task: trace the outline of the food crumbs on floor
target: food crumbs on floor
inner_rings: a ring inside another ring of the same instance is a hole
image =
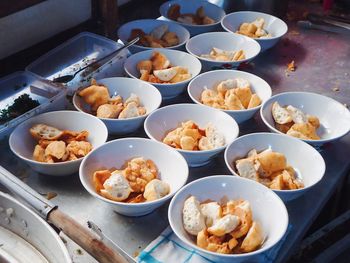
[[[133,253],[133,257],[138,257],[138,256],[140,253],[140,251],[136,251]]]
[[[339,87],[333,87],[332,90],[334,92],[338,92],[340,90]]]
[[[300,35],[300,32],[296,30],[292,30],[291,32],[290,30],[290,35]]]
[[[296,66],[294,60],[291,61],[291,62],[287,64],[286,75],[289,76],[288,72],[292,72],[293,70],[293,73],[296,69]]]
[[[46,198],[49,200],[50,200],[56,197],[57,195],[57,193],[53,192],[49,192],[46,194]]]

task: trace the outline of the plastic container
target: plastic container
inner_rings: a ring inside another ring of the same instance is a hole
[[[0,124],[0,139],[7,135],[12,131],[14,127],[26,120],[34,116],[44,112],[63,109],[66,107],[66,97],[67,89],[61,85],[57,85],[39,77],[39,76],[29,72],[19,71],[0,79],[0,110],[4,109],[13,104],[14,100],[24,93],[29,94],[32,99],[38,101],[40,105],[29,111],[7,122]]]
[[[101,58],[122,46],[123,45],[114,41],[92,33],[86,32],[82,32],[69,40],[58,46],[36,60],[26,67],[26,70],[34,73],[44,78],[51,80],[60,76],[74,73],[82,67],[91,63],[97,59]],[[66,84],[69,94],[71,94],[79,87],[90,83],[91,78],[99,79],[108,77],[123,76],[123,64],[129,51],[124,50],[113,58],[112,62],[105,63],[95,72],[89,75],[85,69],[80,73],[71,81]]]

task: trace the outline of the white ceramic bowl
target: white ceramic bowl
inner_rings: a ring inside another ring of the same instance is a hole
[[[262,262],[261,254],[273,248],[281,239],[285,233],[288,225],[288,215],[286,207],[279,197],[272,191],[264,186],[254,181],[234,176],[220,175],[222,176],[209,176],[192,182],[183,187],[173,198],[170,204],[168,212],[168,216],[171,228],[181,241],[193,248],[205,257],[215,262],[231,263],[232,262]],[[261,248],[253,252],[242,254],[221,254],[202,249],[196,245],[192,238],[185,230],[183,226],[182,213],[184,202],[190,195],[197,197],[200,202],[211,200],[220,201],[224,197],[230,199],[237,199],[241,198],[245,200],[249,201],[252,209],[253,219],[260,223],[266,238]]]
[[[68,175],[77,172],[80,164],[83,158],[76,160],[57,163],[45,163],[36,161],[32,159],[34,148],[37,142],[30,134],[29,130],[33,125],[41,123],[64,130],[80,131],[87,130],[89,133],[88,140],[92,145],[94,149],[105,143],[107,139],[108,133],[106,126],[101,120],[89,114],[75,111],[55,111],[42,114],[29,119],[16,127],[14,131],[10,134],[9,143],[10,147],[13,153],[28,164],[32,169],[40,173],[50,175],[59,176]]]
[[[238,78],[242,78],[248,80],[250,83],[252,92],[257,94],[263,102],[270,98],[272,93],[271,88],[267,82],[255,75],[246,72],[234,70],[217,70],[204,73],[199,75],[190,82],[188,86],[188,93],[192,100],[196,103],[204,106],[209,107],[201,103],[200,99],[202,92],[206,89],[213,89],[216,85],[222,81],[229,79]],[[249,119],[253,117],[254,115],[259,109],[261,105],[250,109],[242,110],[221,110],[228,114],[235,119],[238,124]]]
[[[195,167],[204,165],[208,163],[216,156],[225,149],[227,145],[233,141],[239,135],[239,128],[235,120],[225,113],[216,109],[194,104],[175,104],[158,109],[148,116],[145,121],[144,126],[146,133],[150,138],[156,141],[162,141],[166,134],[170,131],[178,127],[183,122],[191,120],[195,122],[199,127],[204,128],[208,123],[212,123],[225,138],[226,145],[212,150],[198,151],[193,151],[177,149],[185,158],[189,166]]]
[[[146,108],[146,114],[142,116],[131,118],[125,119],[121,119],[99,118],[104,122],[107,127],[109,134],[126,134],[131,133],[135,131],[140,127],[141,127],[146,117],[160,106],[162,99],[160,92],[152,85],[146,82],[136,79],[127,78],[121,77],[116,77],[114,78],[109,78],[98,80],[97,82],[107,86],[111,95],[121,95],[124,101],[129,97],[131,93],[136,94],[140,99],[141,104]],[[89,113],[90,108],[80,96],[75,93],[73,97],[73,103],[75,107],[78,111],[85,112]]]
[[[202,65],[203,71],[206,71],[218,69],[229,69],[236,68],[242,63],[251,61],[255,57],[259,54],[261,48],[258,42],[251,38],[238,34],[234,34],[227,32],[212,32],[210,33],[204,33],[193,37],[187,42],[186,47],[187,51],[191,54],[195,56],[201,61]],[[229,51],[237,51],[242,49],[245,53],[246,59],[242,60],[229,62],[227,61],[217,61],[206,58],[201,57],[201,55],[209,53],[213,47]]]
[[[214,31],[219,31],[221,28],[220,23],[223,18],[226,14],[224,10],[218,6],[209,2],[200,0],[175,0],[166,2],[161,5],[159,10],[161,15],[167,19],[176,23],[180,24],[184,27],[189,31],[191,36],[197,35],[202,33]],[[208,25],[190,25],[172,20],[169,19],[167,15],[169,9],[173,4],[177,4],[181,6],[180,14],[189,13],[194,14],[199,7],[203,6],[205,14],[209,17],[213,19],[215,23]]]
[[[305,187],[297,190],[273,190],[279,195],[282,200],[287,201],[297,198],[303,195],[318,183],[323,178],[325,171],[325,163],[323,158],[317,150],[303,141],[284,135],[269,133],[253,133],[238,138],[228,146],[225,152],[225,161],[228,168],[232,174],[239,176],[234,169],[234,161],[246,157],[248,152],[254,148],[259,152],[269,148],[286,156],[287,161],[295,170],[304,183]]]
[[[118,35],[121,41],[125,44],[127,43],[129,38],[130,38],[130,34],[133,29],[142,29],[147,35],[154,29],[164,24],[168,25],[168,31],[176,33],[179,39],[179,44],[174,46],[168,47],[166,48],[171,49],[184,50],[184,44],[190,39],[190,35],[187,29],[180,25],[169,21],[158,20],[154,19],[143,19],[131,21],[121,26],[118,31]],[[131,53],[135,53],[146,50],[154,49],[150,47],[146,47],[139,45],[135,44],[128,48]]]
[[[182,156],[172,148],[161,143],[156,142],[149,139],[139,138],[124,138],[111,141],[94,150],[85,158],[80,167],[79,173],[81,182],[87,191],[93,196],[107,203],[111,204],[112,208],[118,213],[129,216],[141,216],[150,213],[154,210],[159,207],[172,197],[187,181],[189,170],[186,162]],[[92,181],[94,172],[100,169],[106,169],[114,167],[119,168],[123,166],[127,161],[136,157],[143,157],[152,160],[158,168],[161,180],[167,182],[170,186],[170,193],[164,197],[155,201],[140,203],[126,203],[113,201],[103,197],[97,193]]]
[[[268,33],[272,34],[272,37],[266,38],[258,38],[254,39],[261,45],[261,51],[264,51],[272,47],[279,41],[281,37],[287,33],[288,27],[286,23],[282,20],[274,16],[267,14],[258,12],[248,11],[242,11],[238,12],[231,13],[226,15],[221,22],[222,26],[226,31],[235,33],[239,28],[241,24],[246,22],[250,23],[259,18],[263,18],[265,20],[265,24],[264,29],[266,29]]]
[[[140,75],[139,71],[137,69],[137,63],[142,60],[147,60],[151,57],[153,52],[156,51],[160,52],[166,56],[170,60],[171,65],[176,66],[186,67],[189,71],[192,77],[190,79],[180,82],[171,84],[167,83],[163,84],[155,83],[150,83],[153,85],[159,90],[161,94],[163,99],[168,99],[173,98],[181,94],[186,88],[191,79],[198,75],[201,70],[201,64],[199,60],[195,57],[187,53],[181,51],[165,49],[154,49],[140,52],[132,55],[127,59],[124,65],[125,70],[128,75],[133,78],[139,79]]]
[[[274,120],[271,113],[272,105],[276,100],[281,106],[291,105],[300,109],[306,114],[314,115],[319,118],[321,127],[317,129],[317,134],[322,138],[319,140],[304,140],[304,141],[313,145],[318,146],[328,142],[336,140],[346,135],[350,130],[350,112],[345,106],[333,99],[319,94],[306,92],[287,92],[285,93],[281,93],[273,96],[263,104],[260,110],[260,114],[263,121],[271,131],[282,134],[284,134],[276,129]]]

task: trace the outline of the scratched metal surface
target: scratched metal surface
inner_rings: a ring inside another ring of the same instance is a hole
[[[293,22],[289,22],[290,29],[288,34],[273,48],[260,55],[252,64],[242,69],[253,73],[265,79],[271,86],[274,94],[289,91],[307,91],[319,93],[333,98],[343,103],[350,104],[350,37],[315,31],[303,31],[296,29]],[[131,218],[116,214],[108,205],[90,196],[81,185],[77,174],[66,177],[53,177],[37,174],[12,154],[6,139],[0,142],[0,164],[21,178],[40,193],[54,192],[58,194],[52,201],[60,206],[62,210],[66,212],[83,224],[89,219],[93,221],[100,226],[102,230],[130,254],[135,255],[160,234],[163,229],[168,225],[167,216],[167,204],[145,217]],[[337,142],[326,145],[323,149],[322,154],[326,161],[327,169],[324,179],[311,191],[301,198],[287,203],[288,210],[292,227],[278,255],[277,261],[281,262],[285,261],[301,239],[346,173],[349,169],[350,141],[350,134]],[[211,163],[203,167],[190,169],[190,181],[205,176],[215,174],[230,174],[225,166],[222,154]],[[262,123],[258,113],[253,119],[240,125],[241,134],[259,131],[268,131]],[[292,60],[296,61],[297,71],[286,74],[286,64]],[[172,103],[191,102],[186,94]],[[75,253],[74,258],[75,262],[89,262],[86,258],[82,259]],[[132,136],[146,137],[142,130]],[[333,91],[336,87],[340,91]]]

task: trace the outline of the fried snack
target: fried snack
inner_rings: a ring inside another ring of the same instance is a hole
[[[205,12],[203,6],[202,6],[197,9],[195,14],[185,13],[186,14],[181,14],[181,9],[180,5],[176,4],[173,4],[168,10],[167,15],[169,19],[177,21],[183,23],[193,25],[207,25],[215,23],[215,21],[211,18],[205,15]]]
[[[155,164],[150,160],[146,160],[142,157],[138,157],[132,159],[125,164],[123,169],[111,171],[109,170],[99,170],[94,172],[93,179],[93,183],[97,192],[98,193],[108,199],[120,202],[133,203],[137,203],[151,201],[159,199],[170,193],[170,186],[165,182],[158,179],[158,170]]]
[[[244,200],[229,200],[228,202],[220,204],[219,202],[200,203],[195,196],[191,196],[185,200],[182,215],[184,229],[191,235],[195,236],[197,245],[202,248],[213,252],[225,254],[234,254],[251,252],[258,249],[262,244],[264,239],[264,235],[261,227],[259,223],[253,220],[253,216],[249,201]]]
[[[234,79],[229,79],[222,81],[212,89],[204,89],[201,95],[200,101],[205,105],[216,108],[224,110],[241,110],[253,108],[258,106],[261,104],[261,100],[257,94],[253,94],[248,81],[240,78]]]
[[[209,53],[210,54],[202,54],[201,57],[212,60],[218,61],[222,61],[229,62],[242,60],[246,58],[243,50],[233,51],[222,50],[218,48],[214,47],[213,47]]]
[[[171,66],[170,62],[167,57],[163,54],[159,52],[153,52],[152,56],[151,56],[150,60],[144,60],[137,63],[137,68],[140,73],[140,79],[146,81],[154,83],[177,83],[191,78],[191,74],[189,73],[188,69],[183,67],[177,66]]]
[[[237,173],[241,176],[249,179],[257,181],[272,189],[279,190],[292,190],[297,189],[305,187],[304,186],[301,180],[297,178],[295,170],[290,166],[288,164],[286,158],[282,153],[274,152],[270,149],[268,149],[259,153],[255,149],[251,149],[253,150],[249,151],[246,158],[236,160],[234,163]]]
[[[254,21],[250,23],[242,23],[239,28],[236,32],[237,33],[253,38],[265,38],[272,37],[272,35],[265,30],[263,29],[265,22],[263,18],[259,18]]]
[[[98,85],[95,80],[92,80],[92,85],[78,92],[78,95],[82,97],[86,103],[91,106],[91,110],[93,114],[100,118],[119,119],[123,119],[137,117],[141,116],[146,114],[146,110],[141,104],[139,97],[135,94],[131,93],[129,98],[127,98],[123,103],[123,98],[119,95],[115,97],[110,97],[109,93],[108,88],[102,85]],[[141,66],[143,71],[147,71],[147,67],[153,67],[150,65],[142,64]],[[101,99],[99,99],[99,93],[103,88],[103,104]],[[95,101],[96,97],[98,102]],[[95,89],[96,86],[99,89]],[[88,90],[88,92],[85,91]],[[89,96],[86,95],[89,94]]]
[[[77,94],[80,96],[84,99],[84,101],[90,105],[93,111],[96,111],[100,105],[107,104],[110,98],[109,92],[107,87],[106,86],[97,84],[97,82],[93,79],[90,86],[82,90]]]
[[[179,39],[176,33],[174,32],[170,32],[168,29],[168,25],[164,24],[153,29],[150,33],[146,34],[142,29],[138,28],[132,30],[129,38],[128,41],[130,41],[138,36],[141,39],[136,43],[139,45],[146,47],[150,47],[161,48],[175,46],[179,44]]]
[[[223,146],[225,143],[225,139],[223,135],[217,131],[217,129],[210,123],[203,129],[199,128],[199,126],[192,121],[182,122],[181,126],[167,133],[162,142],[174,148],[192,151],[198,151],[209,150],[217,148]]]
[[[272,115],[275,122],[275,127],[281,132],[297,138],[308,140],[319,140],[320,138],[317,133],[317,130],[320,126],[320,121],[316,116],[305,114],[299,109],[289,105],[285,107],[280,106],[278,102],[274,102],[272,106]]]
[[[33,160],[40,162],[52,163],[61,162],[75,160],[85,156],[92,150],[92,146],[90,142],[87,141],[88,133],[87,131],[78,132],[67,130],[60,130],[54,127],[48,126],[44,124],[37,124],[29,129],[31,134],[34,138],[38,140],[38,144],[35,147],[33,153]]]

